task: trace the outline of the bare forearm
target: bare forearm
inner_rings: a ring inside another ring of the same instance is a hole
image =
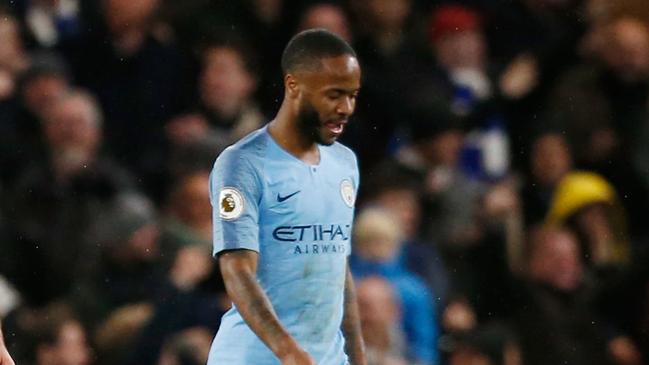
[[[297,346],[295,341],[282,326],[273,309],[270,301],[262,289],[257,282],[253,273],[240,273],[236,275],[227,276],[225,283],[228,294],[236,306],[239,312],[243,318],[256,335],[280,358],[293,347]]]
[[[353,280],[349,268],[347,270],[344,297],[344,314],[342,328],[345,337],[346,345],[346,352],[350,359],[352,365],[366,365],[364,345],[360,323],[360,319]]]

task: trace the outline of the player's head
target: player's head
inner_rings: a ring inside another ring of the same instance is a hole
[[[344,40],[330,32],[322,29],[311,29],[299,33],[290,40],[282,55],[282,65],[285,88],[285,99],[292,103],[297,117],[297,126],[303,135],[319,144],[330,145],[340,136],[349,117],[353,114],[360,85],[360,67],[353,49]]]

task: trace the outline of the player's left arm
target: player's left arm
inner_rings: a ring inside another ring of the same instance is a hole
[[[360,322],[360,318],[353,279],[348,264],[345,281],[344,300],[344,313],[342,325],[342,329],[345,339],[346,346],[345,350],[349,358],[352,365],[366,365],[365,351]]]

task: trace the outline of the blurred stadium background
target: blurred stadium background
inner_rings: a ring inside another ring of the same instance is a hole
[[[297,30],[322,27],[337,33],[355,46],[363,69],[363,85],[355,115],[342,141],[358,153],[362,175],[352,259],[370,365],[470,365],[649,364],[649,203],[649,2],[643,0],[357,0],[324,1],[267,0],[1,0],[0,5],[0,311],[9,347],[20,365],[203,365],[221,314],[229,307],[217,265],[210,255],[211,213],[206,181],[214,159],[223,148],[270,120],[283,96],[279,57],[286,42]]]

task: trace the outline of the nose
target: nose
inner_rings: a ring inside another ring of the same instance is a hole
[[[336,112],[339,114],[346,116],[350,116],[353,112],[355,107],[355,102],[352,98],[348,97],[346,97],[338,104]]]

